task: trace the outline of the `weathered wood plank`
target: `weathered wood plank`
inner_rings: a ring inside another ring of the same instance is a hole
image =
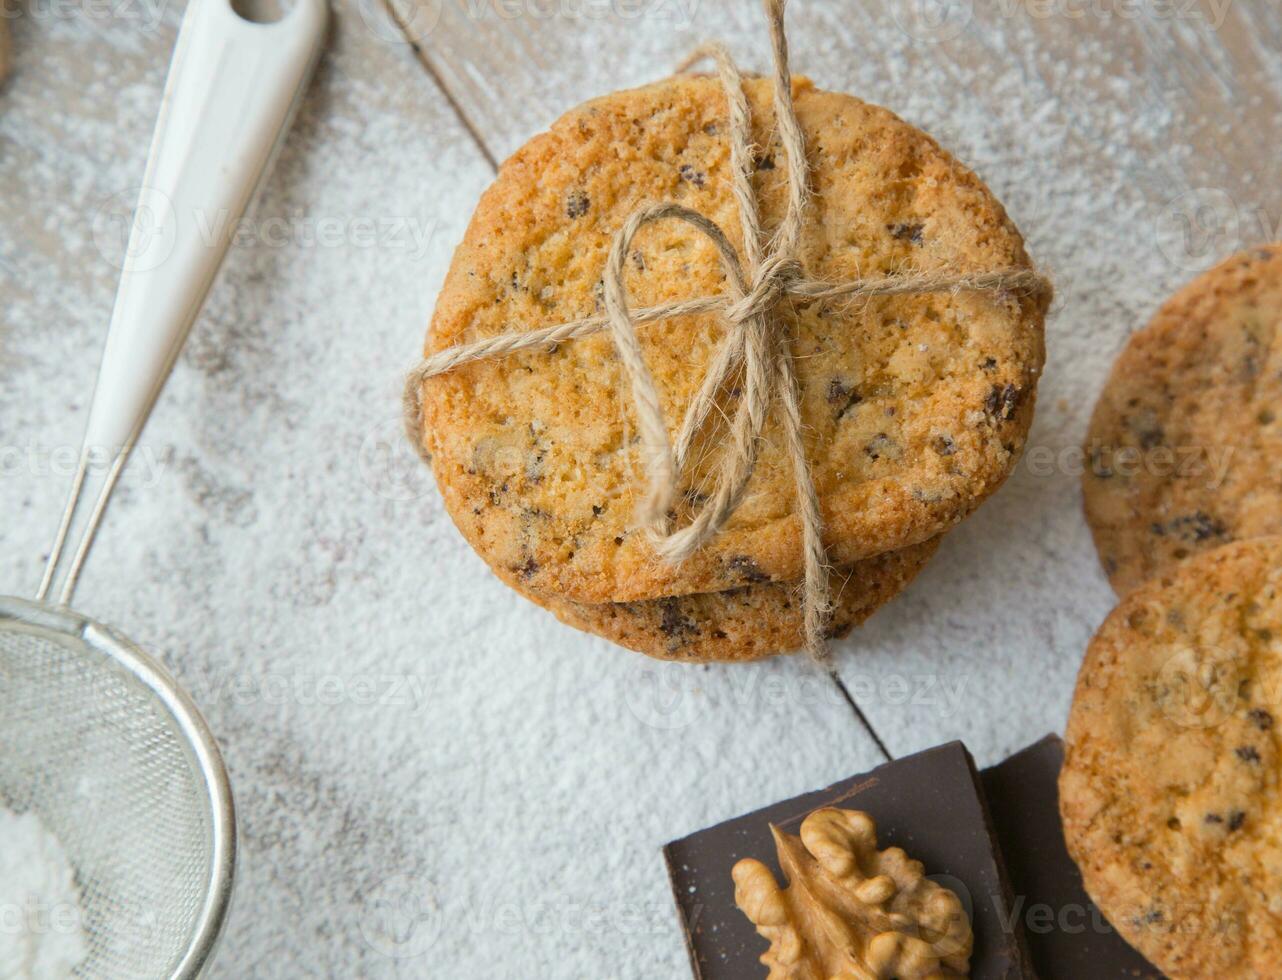
[[[830,688],[792,661],[748,673],[717,669],[680,675],[568,630],[500,586],[449,525],[429,477],[399,439],[399,380],[419,349],[434,292],[490,169],[376,3],[340,3],[334,39],[278,167],[189,343],[109,517],[79,595],[81,604],[164,657],[205,708],[232,765],[245,835],[241,887],[217,976],[234,977],[676,977],[685,961],[658,849],[667,838],[874,764],[878,755]],[[139,179],[180,9],[167,7],[155,25],[27,16],[16,22],[17,71],[0,91],[0,291],[0,476],[0,591],[32,589],[58,513],[114,291],[119,226]]]

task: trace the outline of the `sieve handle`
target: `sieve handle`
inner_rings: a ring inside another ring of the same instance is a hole
[[[191,0],[180,28],[132,226],[77,473],[39,594],[42,600],[50,593],[79,503],[93,482],[99,485],[93,507],[61,589],[61,601],[68,603],[110,494],[220,268],[234,234],[265,175],[319,57],[329,17],[328,0],[296,0],[284,16],[272,23],[250,21],[232,9],[231,0]]]

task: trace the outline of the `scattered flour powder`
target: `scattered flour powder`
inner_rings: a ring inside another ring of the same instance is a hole
[[[71,866],[58,841],[34,814],[18,815],[0,807],[0,980],[64,980],[87,955],[79,895]]]

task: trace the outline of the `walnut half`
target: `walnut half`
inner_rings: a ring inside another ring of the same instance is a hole
[[[788,887],[780,889],[768,867],[753,858],[739,861],[733,869],[736,903],[772,946],[761,960],[769,969],[768,980],[928,980],[968,976],[974,934],[957,895],[925,877],[923,865],[898,848],[877,851],[876,824],[867,813],[827,808],[810,813],[801,825],[799,838],[771,826]]]

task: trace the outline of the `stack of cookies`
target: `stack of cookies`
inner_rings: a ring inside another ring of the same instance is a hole
[[[1081,669],[1067,732],[1068,751],[1061,779],[1061,805],[1067,842],[1091,896],[1124,937],[1172,979],[1282,977],[1282,550],[1282,245],[1237,254],[1178,292],[1121,353],[1096,408],[1086,446],[1091,464],[1083,479],[1086,511],[1104,567],[1122,601],[1095,635]]]
[[[776,418],[767,422],[751,483],[728,522],[712,541],[680,564],[663,560],[636,516],[646,483],[627,376],[607,331],[555,346],[469,363],[422,383],[419,437],[451,516],[468,541],[508,585],[572,625],[657,657],[694,661],[754,659],[801,647],[803,558],[794,475]],[[801,415],[833,573],[832,633],[846,632],[900,592],[931,557],[942,534],[972,512],[1011,473],[1030,426],[1043,356],[1044,295],[948,290],[940,293],[809,302],[786,296],[778,305],[797,365]],[[673,201],[714,220],[742,253],[739,213],[732,192],[727,96],[714,77],[683,75],[579,106],[515,154],[483,197],[449,271],[426,344],[427,355],[479,339],[602,314],[604,269],[615,234],[639,207]],[[810,165],[810,200],[798,258],[808,277],[836,282],[878,276],[985,273],[1031,267],[1021,237],[987,187],[929,137],[882,109],[798,79],[792,88]],[[715,246],[687,224],[665,220],[641,229],[628,256],[624,284],[634,308],[727,292]],[[640,327],[641,347],[671,429],[682,419],[729,327],[716,312],[670,318]],[[779,224],[786,207],[788,175],[767,79],[744,83],[751,110],[755,192],[767,234]],[[715,415],[689,452],[671,522],[686,523],[711,490],[728,428]],[[730,385],[719,394],[721,415],[729,419],[742,392]]]

